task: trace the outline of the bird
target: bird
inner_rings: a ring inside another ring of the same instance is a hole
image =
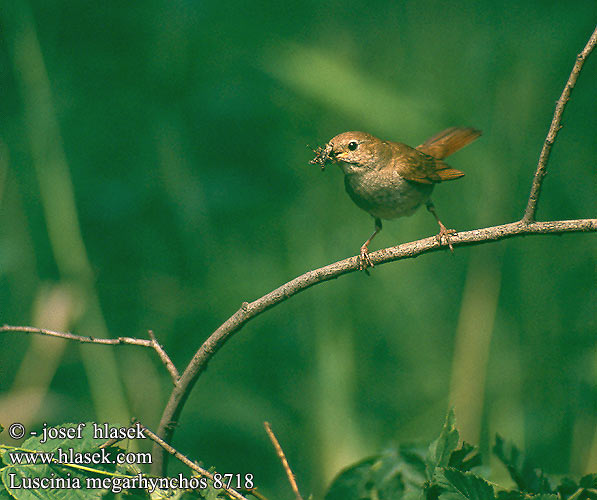
[[[479,130],[469,127],[451,127],[433,136],[415,148],[402,143],[382,140],[366,132],[350,131],[335,135],[325,146],[314,149],[316,156],[310,163],[320,165],[323,171],[328,163],[337,163],[344,174],[345,189],[355,204],[373,217],[375,222],[374,233],[361,245],[359,256],[359,269],[365,270],[369,267],[373,267],[368,248],[372,240],[382,230],[382,219],[388,220],[411,215],[424,204],[437,221],[440,230],[436,237],[441,246],[444,240],[452,252],[454,250],[449,236],[457,232],[452,229],[447,229],[438,216],[431,198],[435,184],[460,178],[465,175],[462,171],[453,168],[442,160],[474,141],[483,133]]]

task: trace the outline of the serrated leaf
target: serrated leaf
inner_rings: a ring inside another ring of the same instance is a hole
[[[454,410],[450,409],[447,415],[442,429],[438,438],[430,444],[426,461],[427,467],[427,477],[431,482],[436,468],[448,466],[451,455],[457,447],[459,439],[459,434],[455,426],[455,419]]]
[[[477,466],[481,465],[481,457],[476,447],[467,443],[463,442],[460,448],[452,452],[449,461],[449,467],[463,471],[467,471]]]
[[[530,499],[528,500],[558,500],[558,495],[549,493],[543,493],[534,495],[530,496],[526,497]]]
[[[478,475],[472,472],[465,472],[451,468],[445,468],[441,474],[446,481],[442,483],[448,486],[447,490],[457,493],[462,498],[469,500],[495,500],[495,493],[493,487],[484,479]],[[445,498],[443,493],[440,498]]]
[[[513,443],[504,441],[499,435],[496,435],[496,442],[493,451],[506,467],[511,477],[515,482],[520,490],[531,493],[540,494],[545,493],[549,494],[553,492],[548,479],[541,469],[535,468],[519,449]]]

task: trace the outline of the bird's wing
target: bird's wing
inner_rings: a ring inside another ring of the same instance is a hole
[[[430,138],[416,148],[418,150],[437,159],[442,159],[454,153],[479,137],[483,133],[479,130],[468,127],[452,127],[441,132]]]
[[[464,173],[451,167],[442,161],[411,147],[400,143],[389,143],[392,148],[392,159],[388,167],[396,171],[402,177],[408,180],[424,184],[429,184],[438,183],[443,181],[456,179],[465,175]]]

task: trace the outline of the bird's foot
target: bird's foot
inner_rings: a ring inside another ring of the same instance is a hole
[[[451,241],[450,236],[458,233],[455,229],[447,229],[442,223],[438,221],[440,226],[440,232],[435,236],[440,246],[444,245],[443,240],[445,240],[445,244],[447,244],[451,252],[454,252],[453,246]]]
[[[363,245],[360,250],[360,254],[358,259],[359,265],[359,270],[363,270],[368,274],[367,267],[374,267],[374,265],[370,258],[368,249],[367,245]]]

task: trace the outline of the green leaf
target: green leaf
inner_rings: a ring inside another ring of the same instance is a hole
[[[209,489],[199,491],[193,490],[182,490],[178,489],[174,491],[170,490],[164,491],[162,490],[159,496],[151,495],[151,500],[201,500],[224,499],[229,500],[229,498],[220,490],[219,496],[213,496]],[[128,500],[128,496],[127,498],[122,500]]]
[[[227,496],[222,489],[217,489],[213,487],[213,482],[210,480],[208,480],[208,486],[206,489],[201,491],[202,498],[206,500],[223,500],[227,498]]]
[[[496,442],[493,451],[506,467],[510,475],[517,485],[520,490],[531,493],[554,493],[547,478],[541,469],[535,468],[517,447],[513,443],[504,441],[499,435],[496,435]]]
[[[423,486],[425,482],[425,463],[422,450],[412,447],[402,447],[401,449],[389,449],[381,455],[364,460],[342,471],[332,483],[326,495],[324,500],[344,500],[391,499],[418,500],[423,492]]]
[[[421,500],[437,500],[440,496],[444,490],[441,486],[427,482],[424,487],[423,494],[421,497]]]
[[[452,452],[449,461],[449,467],[463,471],[467,471],[477,466],[481,465],[481,457],[476,447],[467,443],[463,442],[460,448]]]
[[[593,473],[595,474],[590,474],[586,475],[581,478],[579,483],[581,487],[589,489],[597,489],[597,474]]]
[[[173,491],[169,490],[164,490],[157,488],[152,492],[150,494],[150,500],[180,500],[184,491],[178,489]]]
[[[109,500],[112,498],[119,500],[150,500],[150,495],[147,491],[140,489],[136,489],[132,490],[124,490],[118,494],[111,497],[110,494],[105,495],[102,500]]]
[[[493,487],[484,479],[478,475],[472,472],[465,472],[451,468],[446,468],[441,472],[442,482],[448,492],[456,493],[458,498],[462,500],[462,498],[469,500],[495,500],[495,495]],[[441,499],[445,498],[445,494],[442,492]]]
[[[4,486],[3,483],[0,482],[0,500],[13,500],[13,498],[8,492]]]
[[[112,464],[96,464],[82,461],[78,463],[77,457],[83,458],[86,453],[89,457],[93,453],[99,459],[108,456],[113,457],[119,448],[112,447],[102,451],[97,448],[106,440],[94,438],[92,424],[88,423],[84,425],[62,424],[59,429],[80,429],[81,433],[75,433],[73,440],[63,436],[57,439],[45,440],[42,444],[43,436],[29,438],[18,448],[6,449],[2,459],[6,465],[0,471],[0,477],[4,486],[9,494],[18,500],[39,500],[41,490],[44,499],[57,500],[98,500],[106,493],[105,489],[87,489],[86,478],[103,478],[105,472],[112,472],[116,467]]]
[[[525,494],[517,490],[501,490],[497,492],[497,496],[498,500],[521,500],[525,499]]]
[[[560,480],[560,484],[556,488],[557,492],[561,497],[563,499],[568,499],[580,490],[579,484],[572,479],[567,477],[565,477]]]
[[[530,499],[528,500],[559,500],[558,496],[555,494],[554,494],[543,493],[534,495],[530,496],[525,497]]]
[[[454,410],[450,409],[447,415],[442,429],[438,438],[430,444],[426,461],[427,467],[427,478],[431,481],[437,467],[445,467],[449,465],[451,455],[456,450],[459,439],[459,434],[455,426],[455,419]]]

